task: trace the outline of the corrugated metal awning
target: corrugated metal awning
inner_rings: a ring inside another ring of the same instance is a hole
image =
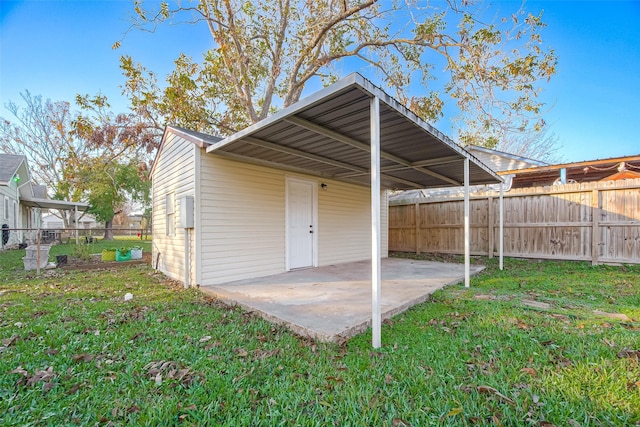
[[[251,126],[208,147],[207,152],[247,162],[365,185],[370,185],[370,99],[376,95],[380,100],[380,162],[382,187],[390,189],[408,189],[431,188],[464,185],[464,157],[470,158],[469,185],[489,184],[503,181],[499,176],[473,156],[358,74],[352,74],[338,82]]]

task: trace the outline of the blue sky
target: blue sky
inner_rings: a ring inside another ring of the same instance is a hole
[[[20,101],[19,94],[25,90],[48,99],[73,101],[76,94],[95,94],[99,91],[108,96],[115,111],[126,108],[126,100],[120,96],[123,79],[119,67],[119,56],[127,53],[163,78],[171,69],[173,60],[182,52],[199,59],[201,53],[212,46],[206,28],[182,26],[177,27],[161,26],[154,35],[135,30],[128,33],[119,50],[111,50],[112,44],[123,37],[129,26],[128,17],[132,12],[132,3],[124,0],[82,1],[0,1],[0,116],[8,118],[10,113],[3,107],[9,100]],[[551,106],[544,118],[558,138],[561,149],[559,153],[565,161],[574,161],[640,154],[640,42],[640,1],[528,1],[526,9],[533,12],[544,10],[544,20],[548,25],[543,34],[544,44],[555,49],[559,59],[558,73],[545,88],[542,98]],[[496,1],[494,5],[503,10],[518,8],[518,1]],[[433,124],[448,135],[454,135],[449,123],[445,120]],[[360,70],[343,68],[345,74]]]

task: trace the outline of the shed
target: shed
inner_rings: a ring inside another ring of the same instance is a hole
[[[360,75],[352,74],[332,85],[225,139],[171,126],[166,128],[152,171],[153,225],[153,265],[167,275],[188,285],[212,285],[299,269],[372,259],[372,277],[374,348],[379,341],[379,303],[380,257],[387,257],[387,189],[414,189],[502,182],[493,171]]]

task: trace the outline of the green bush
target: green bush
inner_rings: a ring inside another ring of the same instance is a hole
[[[85,244],[78,244],[80,245],[75,245],[71,252],[71,255],[75,258],[77,258],[86,261],[90,260],[91,256],[90,246]]]

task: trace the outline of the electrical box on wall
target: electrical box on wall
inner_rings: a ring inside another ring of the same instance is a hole
[[[180,199],[180,228],[184,228],[188,229],[190,228],[194,228],[194,196],[182,196]]]

